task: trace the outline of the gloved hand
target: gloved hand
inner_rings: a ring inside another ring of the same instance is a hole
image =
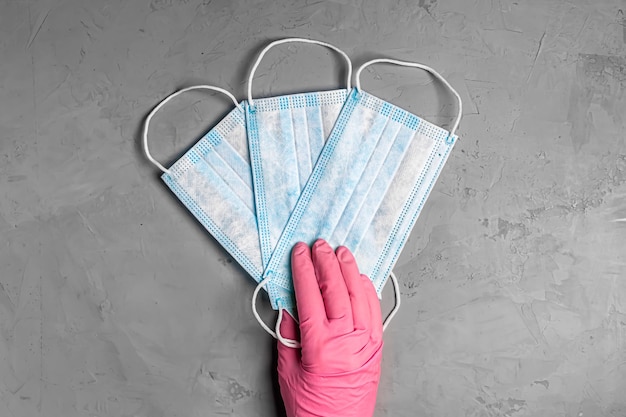
[[[335,254],[327,242],[318,239],[310,250],[305,243],[297,243],[292,252],[292,271],[299,319],[300,349],[293,349],[278,342],[278,371],[280,388],[288,417],[369,417],[373,415],[381,369],[382,347],[382,321],[380,305],[373,285],[366,276],[360,274],[352,253],[346,247],[339,247]],[[285,313],[280,328],[282,336],[291,339],[298,339],[298,325],[290,315]]]

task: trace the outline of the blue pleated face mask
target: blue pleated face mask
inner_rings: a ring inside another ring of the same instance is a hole
[[[259,55],[249,74],[248,85],[248,101],[244,103],[254,190],[254,196],[262,262],[264,268],[268,263],[279,238],[328,138],[349,91],[352,72],[352,64],[346,53],[331,44],[302,38],[288,38],[270,43]],[[335,51],[344,58],[347,68],[347,88],[322,92],[297,94],[261,99],[252,99],[252,84],[256,70],[264,56],[271,48],[286,43],[307,43],[326,47]],[[285,292],[271,282],[264,286],[269,296],[272,307],[279,310],[278,326],[282,317],[282,311],[277,300]],[[253,312],[258,321],[272,336],[280,338],[279,333],[272,330],[262,322],[253,303]],[[258,286],[253,297],[255,301],[259,288]]]
[[[461,98],[451,85],[431,68],[418,64],[387,59],[376,59],[365,64],[356,72],[356,88],[351,91],[326,144],[265,269],[264,278],[259,287],[271,282],[278,292],[275,298],[276,307],[292,311],[296,303],[292,291],[290,263],[290,251],[297,242],[302,241],[311,244],[318,238],[326,239],[333,248],[343,244],[353,252],[361,272],[369,277],[380,294],[429,194],[457,139],[455,135],[461,116]],[[442,82],[454,95],[458,101],[459,112],[451,130],[447,131],[362,90],[360,86],[359,75],[364,68],[375,63],[389,63],[420,68],[428,71]]]
[[[320,154],[347,96],[350,85],[352,66],[349,57],[341,50],[330,44],[312,40],[297,38],[292,38],[272,42],[260,54],[250,73],[248,81],[248,101],[245,106],[247,127],[260,241],[263,264],[267,265],[282,232]],[[347,67],[347,88],[323,92],[298,94],[259,100],[252,98],[252,83],[257,67],[266,53],[272,48],[278,45],[293,42],[320,45],[334,50],[345,59]],[[269,288],[270,297],[274,306],[276,294]]]
[[[263,270],[254,202],[253,189],[243,108],[229,92],[217,87],[201,85],[186,88],[173,93],[156,106],[147,117],[144,125],[143,138],[144,151],[148,159],[163,172],[162,179],[194,216],[246,271],[258,282],[261,278]],[[190,90],[208,90],[217,91],[228,96],[236,107],[168,169],[153,158],[148,148],[148,130],[152,117],[169,101]]]

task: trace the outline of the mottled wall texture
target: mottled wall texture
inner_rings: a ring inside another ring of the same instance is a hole
[[[396,266],[403,299],[402,308],[385,335],[384,363],[376,416],[625,417],[626,409],[626,0],[337,0],[333,1],[159,0],[0,0],[0,417],[124,417],[275,416],[280,411],[274,389],[272,340],[253,319],[249,303],[254,282],[175,199],[142,154],[139,139],[143,118],[156,103],[177,88],[198,83],[216,84],[244,100],[247,74],[259,47],[279,37],[302,36],[328,41],[344,49],[358,65],[376,56],[413,60],[435,67],[456,87],[465,102],[461,136]],[[345,71],[337,56],[315,46],[284,46],[270,53],[260,67],[254,88],[257,97],[343,86]],[[173,102],[156,117],[150,137],[155,157],[168,165],[233,106],[218,94],[190,93]],[[378,65],[364,71],[364,88],[435,123],[450,127],[455,110],[454,101],[434,79],[415,69]],[[387,310],[393,301],[388,287],[382,304]],[[270,321],[274,316],[264,301],[263,315]]]

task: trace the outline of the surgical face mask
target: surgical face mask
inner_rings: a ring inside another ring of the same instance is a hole
[[[460,97],[447,81],[431,68],[419,64],[387,59],[378,59],[366,63],[356,72],[356,88],[352,90],[345,103],[332,132],[278,242],[259,286],[270,282],[281,291],[276,301],[281,309],[291,310],[295,307],[290,266],[290,251],[297,242],[302,241],[311,244],[318,238],[326,239],[333,248],[343,244],[352,251],[361,272],[371,279],[379,295],[412,229],[427,198],[457,139],[455,135],[462,113]],[[451,131],[447,131],[362,90],[359,79],[362,69],[376,63],[388,63],[424,69],[441,81],[457,98],[459,111]]]
[[[260,241],[263,265],[268,263],[285,225],[309,177],[327,139],[347,96],[350,85],[352,66],[350,59],[343,51],[330,44],[306,39],[292,38],[272,42],[260,54],[250,73],[248,81],[248,101],[245,106],[247,127]],[[347,89],[276,97],[271,99],[257,100],[252,98],[252,84],[256,70],[266,53],[272,48],[281,44],[294,42],[314,44],[327,47],[337,52],[345,59],[347,67]],[[270,287],[268,291],[274,308],[278,308],[274,302],[277,296]]]
[[[253,189],[243,108],[229,92],[220,88],[206,85],[198,85],[179,90],[166,98],[153,109],[146,119],[143,132],[144,151],[148,159],[163,172],[162,179],[193,215],[240,265],[258,282],[261,278],[263,270],[254,205]],[[190,90],[212,90],[226,95],[234,104],[234,109],[168,169],[153,158],[148,148],[148,129],[153,116],[169,101]]]

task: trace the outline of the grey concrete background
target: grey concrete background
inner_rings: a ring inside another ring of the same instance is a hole
[[[626,416],[626,144],[626,1],[622,0],[415,0],[373,1],[79,0],[0,0],[0,381],[0,417],[64,416],[276,416],[272,371],[273,343],[252,318],[249,302],[254,283],[178,203],[140,152],[138,137],[143,118],[158,101],[179,87],[201,82],[223,86],[243,100],[247,72],[260,46],[285,35],[310,37],[334,43],[350,54],[356,65],[378,55],[418,61],[436,67],[461,93],[466,104],[458,143],[395,269],[402,283],[403,306],[385,336],[383,374],[378,397],[376,416]],[[341,87],[344,73],[338,58],[314,46],[284,47],[271,53],[261,67],[254,91],[258,96]],[[154,155],[169,163],[231,108],[223,98],[204,93],[190,93],[161,111],[151,133]],[[364,73],[364,88],[439,124],[450,125],[454,103],[432,79],[416,70],[379,65]]]

